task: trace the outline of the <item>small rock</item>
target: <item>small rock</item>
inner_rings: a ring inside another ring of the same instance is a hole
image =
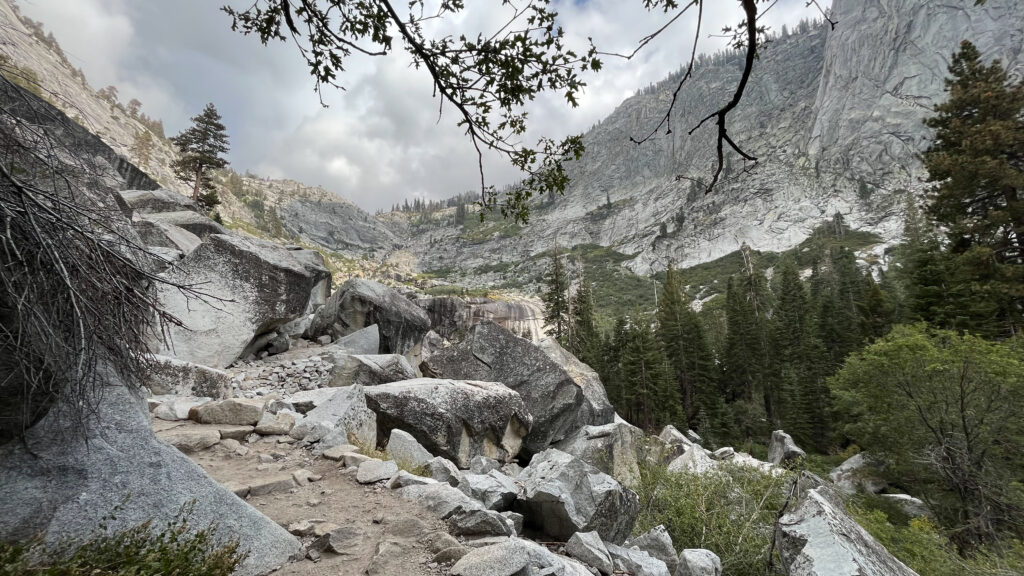
[[[326,346],[332,343],[332,337],[329,335],[322,335],[316,339],[317,343],[322,346]]]
[[[292,477],[298,486],[306,486],[311,482],[315,482],[321,480],[322,476],[315,474],[308,470],[302,469],[292,472]]]
[[[344,465],[348,468],[361,466],[360,465],[364,462],[371,460],[371,458],[367,456],[361,454],[353,453],[348,453],[343,456]]]
[[[606,576],[613,572],[614,566],[608,551],[597,532],[577,532],[566,542],[565,553],[596,569]]]
[[[483,456],[474,456],[470,461],[470,465],[469,469],[471,473],[476,474],[485,475],[491,471],[499,468],[500,464],[497,460]]]
[[[436,457],[427,462],[427,472],[431,478],[439,482],[447,483],[456,488],[461,483],[461,473],[456,465],[452,462],[442,457]]]
[[[428,484],[434,484],[438,482],[430,478],[427,478],[415,475],[401,469],[395,476],[390,479],[386,486],[390,489],[398,489],[406,486]]]
[[[303,537],[312,534],[314,528],[314,524],[306,519],[289,524],[286,528],[289,533],[299,537]]]
[[[701,549],[687,549],[682,551],[678,559],[678,564],[674,576],[722,576],[722,566],[721,561],[718,556],[709,550]]]
[[[267,477],[254,479],[250,484],[249,496],[258,496],[287,491],[295,487],[294,480],[290,474],[284,474]]]
[[[735,456],[735,450],[731,447],[725,447],[715,450],[712,454],[712,458],[720,461],[727,460]]]
[[[397,465],[394,461],[383,461],[375,459],[369,459],[359,464],[356,479],[361,484],[369,484],[389,479],[398,473],[399,469]]]

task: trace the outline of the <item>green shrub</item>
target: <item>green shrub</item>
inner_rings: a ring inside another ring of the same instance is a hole
[[[106,523],[114,517],[104,519],[95,535],[79,546],[72,543],[61,544],[52,550],[45,550],[40,543],[0,543],[0,576],[230,576],[247,555],[238,550],[238,540],[227,540],[218,536],[214,526],[196,530],[189,522],[194,503],[187,505],[161,529],[157,529],[150,520],[118,532],[108,533]]]
[[[764,576],[767,568],[776,515],[783,505],[791,478],[789,474],[775,476],[751,467],[723,465],[718,469],[722,472],[699,475],[691,473],[669,474],[664,467],[641,467],[641,481],[637,487],[641,509],[634,531],[642,533],[659,524],[664,524],[678,547],[703,548],[713,551],[722,559],[724,573],[733,576]]]

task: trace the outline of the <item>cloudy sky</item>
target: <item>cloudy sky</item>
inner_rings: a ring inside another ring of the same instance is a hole
[[[244,9],[252,0],[17,0],[23,12],[53,32],[72,63],[83,69],[92,86],[117,85],[122,102],[138,97],[146,114],[163,120],[168,136],[179,132],[208,101],[219,107],[233,144],[229,158],[234,169],[320,185],[372,211],[412,197],[443,198],[478,186],[474,149],[456,125],[456,115],[447,112],[439,121],[427,73],[412,69],[402,50],[383,58],[352,58],[341,80],[347,91],[326,90],[322,107],[305,64],[292,44],[276,43],[268,47],[230,30],[230,18],[218,9],[224,2]],[[630,61],[604,57],[604,71],[587,77],[588,87],[577,109],[568,108],[559,94],[537,100],[529,109],[533,134],[556,137],[582,132],[612,111],[627,96],[678,68],[689,53],[695,19],[686,15]],[[589,36],[603,52],[631,52],[639,40],[666,22],[664,14],[644,12],[641,0],[553,0],[572,46],[584,47]],[[469,0],[467,13],[437,25],[437,32],[473,33],[492,30],[504,17],[500,0]],[[742,19],[737,1],[708,0],[699,51],[719,51],[727,41],[708,35]],[[819,15],[802,0],[779,0],[762,18],[774,29]],[[488,183],[500,185],[514,181],[517,174],[495,157],[487,161]]]

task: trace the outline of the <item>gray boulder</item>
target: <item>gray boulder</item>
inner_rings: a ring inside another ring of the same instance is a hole
[[[837,493],[827,487],[821,479],[805,471],[799,478],[798,499],[795,507],[780,519],[776,526],[776,539],[780,559],[789,576],[916,576],[915,572],[899,561],[848,515]]]
[[[575,357],[572,353],[565,349],[553,338],[546,338],[537,343],[538,348],[565,371],[582,390],[584,397],[584,418],[591,420],[595,423],[614,422],[614,408],[608,399],[606,391],[596,371]]]
[[[206,216],[189,210],[143,214],[138,218],[157,224],[165,224],[181,228],[206,241],[211,235],[224,235],[229,233],[227,229]]]
[[[318,423],[330,425],[330,429],[344,429],[349,442],[358,445],[371,447],[376,446],[378,425],[376,413],[368,407],[368,399],[360,385],[335,389],[328,399],[305,414],[305,418],[300,424],[313,428]],[[292,437],[296,437],[298,433],[294,428]],[[308,442],[309,438],[299,438]]]
[[[680,553],[676,570],[675,569],[674,576],[722,576],[723,571],[721,561],[719,557],[711,551],[703,549],[686,549]]]
[[[528,524],[555,538],[566,540],[577,532],[597,531],[605,542],[621,543],[631,532],[639,511],[637,495],[622,486],[610,476],[577,458],[555,449],[550,449],[534,456],[529,465],[517,479],[525,487],[515,506],[515,510],[523,514]]]
[[[636,576],[672,576],[665,563],[644,551],[630,548],[626,548],[612,544],[605,544],[616,570]]]
[[[897,506],[908,516],[912,518],[919,517],[934,518],[934,514],[925,502],[917,498],[907,494],[879,494],[879,496],[893,503]]]
[[[457,466],[448,459],[441,457],[435,457],[426,464],[427,472],[431,478],[439,482],[443,482],[456,487],[460,484],[462,475]]]
[[[837,467],[830,471],[829,476],[836,488],[845,493],[852,494],[860,491],[876,494],[882,492],[887,486],[887,482],[880,476],[880,470],[884,468],[884,463],[869,454],[862,452],[849,458]]]
[[[186,211],[200,212],[198,206],[188,196],[166,189],[158,189],[156,190],[127,190],[119,192],[120,196],[136,215],[147,214]]]
[[[663,562],[667,567],[669,574],[674,574],[678,563],[678,558],[670,535],[664,525],[658,525],[647,532],[627,541],[623,546],[629,548],[636,548]]]
[[[667,469],[670,473],[688,473],[703,474],[714,471],[717,466],[714,460],[710,458],[706,450],[699,445],[695,444],[685,451],[683,455],[670,462]]]
[[[413,436],[399,429],[393,429],[390,434],[387,446],[387,451],[390,457],[401,465],[408,468],[426,468],[428,463],[432,461],[434,456],[415,440]]]
[[[596,410],[580,385],[556,362],[531,342],[520,338],[493,322],[486,321],[472,327],[463,342],[437,352],[419,366],[424,375],[436,377],[500,382],[519,393],[534,422],[529,434],[524,439],[523,448],[526,453],[534,454],[569,436],[582,426],[611,423],[614,415],[611,410]]]
[[[493,470],[485,474],[464,474],[458,488],[465,493],[483,504],[486,509],[498,511],[509,511],[521,491],[514,481],[498,470]]]
[[[400,470],[397,474],[390,479],[386,486],[390,489],[395,490],[409,486],[435,484],[439,482],[430,478],[415,475],[404,470]]]
[[[640,481],[639,463],[643,457],[643,447],[645,443],[645,435],[642,430],[627,423],[623,422],[594,426],[585,426],[570,437],[556,443],[553,447],[581,459],[609,475],[627,487],[635,486]]]
[[[331,370],[329,386],[334,387],[347,386],[355,384],[369,386],[398,381],[413,379],[417,377],[415,370],[404,356],[396,354],[381,354],[363,355],[335,355],[331,358],[334,364]]]
[[[82,430],[73,429],[63,410],[54,409],[27,432],[23,442],[13,442],[0,447],[0,541],[25,541],[42,534],[48,544],[91,536],[108,515],[116,510],[116,520],[105,519],[111,530],[125,528],[151,519],[158,527],[169,521],[189,502],[196,501],[190,522],[194,526],[216,525],[220,535],[239,539],[242,551],[250,553],[237,573],[245,576],[265,573],[285,563],[300,551],[298,539],[211,479],[184,454],[155,438],[144,400],[119,383],[117,376],[111,374],[93,405],[97,407]]]
[[[805,451],[798,447],[790,435],[781,430],[777,430],[772,433],[768,448],[768,462],[776,465],[780,465],[806,457]]]
[[[272,413],[264,410],[255,426],[255,433],[262,435],[288,435],[297,422],[303,419],[302,415],[286,410],[280,410],[276,413]]]
[[[483,456],[475,456],[470,460],[469,471],[474,474],[486,474],[501,467],[501,463],[494,459]]]
[[[152,413],[153,417],[167,421],[175,421],[188,420],[191,409],[209,402],[213,399],[205,397],[184,397],[170,396],[165,398],[155,397],[153,398],[159,398],[159,403],[154,409]]]
[[[202,424],[254,425],[258,423],[262,414],[265,400],[261,399],[229,398],[229,399],[210,402],[193,407],[189,412],[189,419]]]
[[[386,461],[382,461],[377,459],[370,459],[359,464],[356,476],[356,480],[361,484],[369,484],[391,479],[399,472],[399,468],[395,462],[390,460]]]
[[[132,226],[145,246],[152,251],[156,249],[172,250],[180,253],[182,257],[190,253],[203,242],[198,236],[180,227],[161,222],[154,222],[147,220],[137,220],[132,222]],[[181,258],[173,258],[177,260]]]
[[[553,553],[543,546],[527,540],[512,538],[500,543],[472,550],[458,561],[451,569],[451,576],[532,576],[536,575],[557,576],[592,576],[591,572],[583,565],[573,560]]]
[[[597,532],[576,532],[566,543],[565,550],[568,555],[579,560],[583,563],[596,569],[605,576],[611,575],[614,569],[614,565],[606,547]]]
[[[376,323],[380,332],[380,347],[378,352],[382,354],[407,354],[417,347],[430,327],[430,319],[422,309],[393,289],[367,279],[355,278],[347,281],[330,296],[324,306],[317,311],[306,334],[314,338],[327,334],[336,339]]]
[[[448,484],[440,482],[436,484],[413,485],[400,488],[397,492],[402,498],[416,503],[423,507],[438,518],[444,520],[456,513],[466,511],[483,509],[481,504]]]
[[[377,355],[380,348],[380,332],[376,324],[360,329],[342,338],[334,339],[325,346],[322,353],[334,364],[342,363],[347,355]]]
[[[450,459],[461,467],[467,467],[473,456],[481,455],[505,461],[515,457],[532,421],[519,395],[500,384],[489,382],[470,382],[421,378],[369,387],[365,389],[367,406],[376,413],[379,437],[385,437],[396,427],[409,433],[430,453]]]
[[[311,269],[295,258],[289,251],[274,243],[244,237],[215,234],[164,275],[172,282],[197,286],[206,296],[202,298],[188,297],[174,286],[161,284],[158,289],[160,304],[167,311],[183,321],[184,326],[169,326],[166,343],[159,334],[154,334],[151,343],[161,354],[216,368],[224,368],[239,357],[253,339],[299,317],[305,312],[313,287],[330,275],[325,268]]]
[[[478,538],[483,537],[504,536],[515,537],[516,533],[513,521],[492,510],[471,510],[453,514],[446,521],[449,532],[455,536]]]
[[[232,397],[231,377],[224,371],[164,356],[154,355],[151,359],[149,377],[145,384],[153,394],[204,397],[215,399],[224,399]]]

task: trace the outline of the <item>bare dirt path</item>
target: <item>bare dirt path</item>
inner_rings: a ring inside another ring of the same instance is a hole
[[[293,576],[440,576],[447,574],[447,568],[433,563],[430,541],[447,536],[444,526],[419,506],[403,500],[381,484],[361,485],[336,462],[312,457],[307,450],[277,443],[276,437],[267,437],[253,443],[224,440],[209,448],[190,454],[191,458],[206,471],[209,476],[228,487],[244,492],[250,486],[246,501],[283,527],[306,521],[323,532],[331,528],[344,528],[342,537],[334,540],[336,553],[324,550],[319,561],[304,560],[287,565],[274,574]],[[190,423],[153,421],[158,434],[208,428]],[[296,481],[293,474],[301,470],[308,471],[320,479],[311,482]],[[302,538],[307,545],[316,537],[312,534]]]

